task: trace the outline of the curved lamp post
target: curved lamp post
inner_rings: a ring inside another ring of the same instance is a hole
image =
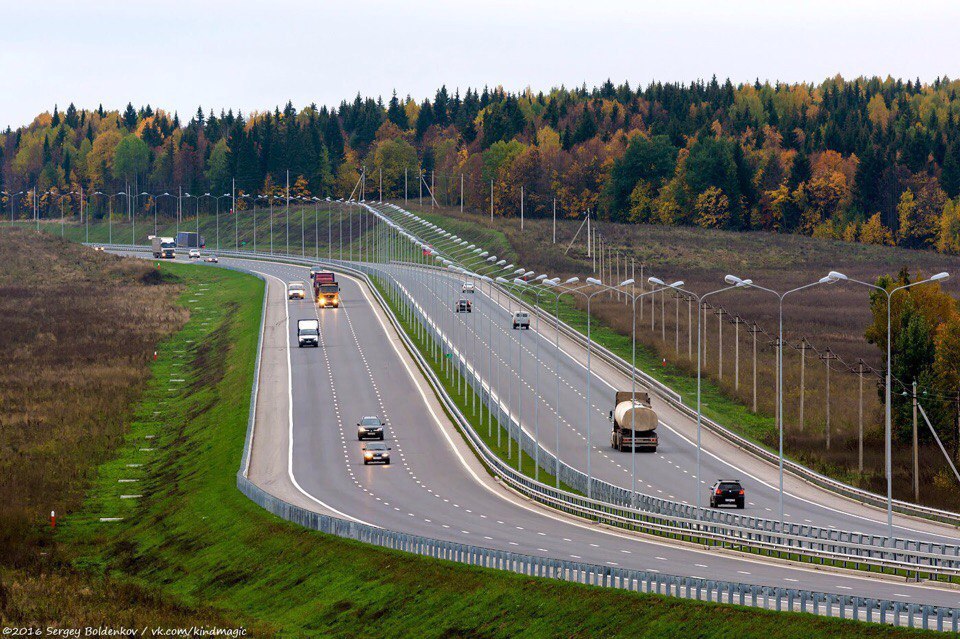
[[[837,271],[831,271],[828,276],[832,281],[847,281],[879,291],[885,294],[887,315],[886,330],[886,355],[887,361],[885,379],[885,466],[887,489],[887,510],[888,538],[893,540],[892,481],[892,417],[891,374],[892,361],[891,338],[891,307],[892,297],[895,293],[918,285],[946,280],[949,276],[949,272],[941,272],[927,279],[899,286],[889,290],[879,286],[851,278]]]
[[[647,282],[657,286],[670,288],[687,294],[697,300],[698,315],[697,330],[697,417],[696,424],[697,428],[696,483],[697,507],[697,518],[701,519],[702,501],[701,459],[702,443],[701,435],[702,431],[702,409],[701,394],[702,360],[701,335],[702,331],[701,324],[703,314],[702,310],[705,298],[736,288],[741,285],[729,286],[699,295],[683,288],[684,282],[680,281],[669,284],[656,277],[650,277]]]
[[[742,279],[736,276],[727,274],[724,279],[726,283],[738,287],[751,288],[772,294],[778,298],[778,333],[777,356],[777,407],[778,441],[779,505],[779,517],[781,533],[784,528],[784,456],[783,443],[784,437],[783,396],[783,309],[784,300],[787,296],[821,284],[833,283],[837,280],[828,275],[814,282],[791,289],[782,293],[756,284],[751,279]]]

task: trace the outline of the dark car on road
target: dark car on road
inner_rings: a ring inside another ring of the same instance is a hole
[[[455,312],[459,313],[463,312],[470,313],[472,312],[472,304],[469,300],[461,298],[458,301],[455,307]]]
[[[737,480],[717,480],[711,488],[710,501],[710,507],[715,508],[725,505],[733,505],[739,509],[743,509],[745,505],[745,492],[741,483]]]
[[[372,443],[363,446],[364,465],[375,463],[381,463],[385,465],[390,465],[389,447],[382,443]]]
[[[358,440],[369,439],[378,439],[382,441],[384,438],[383,424],[378,416],[365,416],[357,423],[358,431]]]

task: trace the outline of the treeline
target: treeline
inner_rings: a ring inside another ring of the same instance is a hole
[[[41,114],[29,125],[0,135],[4,207],[29,209],[34,188],[41,194],[40,208],[59,206],[68,192],[97,191],[159,192],[181,187],[187,192],[224,194],[233,180],[245,194],[276,194],[289,169],[301,195],[345,197],[353,191],[364,166],[368,196],[400,197],[430,188],[440,201],[459,201],[461,181],[467,206],[493,211],[500,215],[519,215],[521,186],[525,216],[551,216],[555,199],[562,216],[578,216],[587,208],[610,220],[692,225],[739,230],[760,229],[960,253],[960,82],[939,78],[931,84],[880,78],[836,79],[817,84],[701,82],[631,88],[628,84],[512,94],[499,89],[437,91],[432,100],[354,98],[334,108],[312,105],[298,112],[290,103],[271,112],[205,114],[202,108],[187,122],[158,108],[128,106],[122,111],[65,109]]]

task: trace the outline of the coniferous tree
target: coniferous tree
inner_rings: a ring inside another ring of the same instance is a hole
[[[127,106],[122,117],[122,124],[129,130],[134,130],[138,121],[138,115],[132,104],[128,102]],[[177,127],[180,125],[177,122]]]

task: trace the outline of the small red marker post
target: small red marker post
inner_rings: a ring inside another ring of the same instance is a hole
[[[666,365],[666,361],[664,357],[662,360],[662,366],[665,367]]]
[[[153,353],[153,357],[154,361],[156,361],[158,356],[156,349]]]
[[[55,528],[56,522],[56,518],[55,511],[51,511],[51,529]]]

